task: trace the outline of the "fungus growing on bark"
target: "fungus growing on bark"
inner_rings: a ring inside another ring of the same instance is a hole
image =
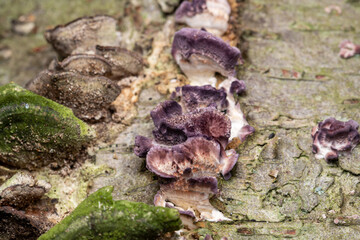
[[[87,53],[95,53],[96,49],[95,50],[96,45],[113,46],[117,46],[119,41],[116,30],[116,19],[109,16],[95,16],[91,17],[83,17],[70,22],[65,25],[60,25],[45,32],[45,38],[53,47],[62,58],[72,54]]]
[[[204,28],[208,31],[218,36],[220,36],[227,30],[229,17],[231,10],[230,6],[227,0],[193,0],[192,2],[184,1],[178,8],[175,13],[175,21],[179,23],[184,23],[193,28],[199,29]]]
[[[313,154],[314,152],[317,159],[324,158],[328,161],[333,161],[338,159],[338,151],[350,151],[358,144],[360,140],[360,136],[357,130],[358,130],[359,125],[356,121],[352,120],[345,122],[339,121],[334,118],[329,118],[319,123],[318,126],[315,126],[312,131],[313,143]]]
[[[47,231],[51,227],[52,223],[48,220],[43,217],[39,216],[34,216],[22,210],[18,210],[9,206],[0,206],[0,236],[4,239],[26,239],[33,240],[38,239],[39,236]]]
[[[226,77],[235,76],[235,67],[241,60],[241,53],[239,49],[232,47],[221,39],[222,38],[217,37],[206,31],[188,28],[184,28],[175,33],[175,34],[172,46],[172,55],[177,63],[188,78],[191,85],[205,85],[209,84],[215,87],[216,83],[215,73],[217,72]]]
[[[201,86],[196,86],[184,85],[186,86],[176,88],[175,92],[172,92],[171,99],[178,101],[183,108],[187,111],[193,111],[198,108],[214,107],[220,111],[225,111],[229,104],[227,98],[227,94],[224,88],[220,88],[222,89],[217,89],[209,85]]]
[[[182,114],[182,107],[175,101],[165,101],[157,106],[151,113],[154,124],[156,128],[153,132],[154,136],[157,141],[169,144],[176,144],[184,141],[189,137],[204,135],[217,140],[226,146],[228,138],[230,137],[231,123],[227,116],[222,113],[215,108],[209,107],[196,109]]]
[[[245,95],[246,87],[245,82],[242,80],[238,80],[236,79],[232,81],[230,87],[229,91],[231,94],[235,94],[239,96],[243,95],[244,93]]]
[[[340,50],[339,54],[341,58],[346,58],[344,59],[350,58],[357,54],[360,54],[360,45],[352,43],[352,42],[348,40],[344,40],[344,41],[340,43]]]
[[[6,165],[19,168],[34,169],[56,162],[60,165],[64,165],[65,161],[74,161],[83,147],[86,146],[94,134],[93,130],[86,124],[74,116],[73,112],[68,108],[41,96],[37,95],[14,84],[11,83],[0,87],[0,140],[0,162]]]
[[[134,153],[138,156],[144,158],[153,146],[154,145],[154,141],[146,137],[137,135],[135,138]]]
[[[86,121],[91,123],[108,121],[113,120],[117,122],[123,121],[126,125],[136,110],[134,110],[133,103],[137,101],[138,82],[142,82],[140,77],[131,84],[126,85],[121,82],[115,82],[122,80],[126,77],[138,75],[142,71],[144,64],[142,57],[137,53],[118,47],[118,43],[116,28],[116,19],[106,16],[95,16],[77,19],[65,25],[46,31],[45,36],[49,43],[51,43],[61,58],[67,57],[61,61],[53,61],[48,70],[41,73],[27,84],[27,88],[32,91],[73,109],[76,116]],[[120,85],[124,91],[120,92]]]
[[[210,86],[194,88],[187,93],[188,89],[181,91],[179,90],[171,96],[175,99],[180,94],[184,95],[185,106],[189,107],[200,104],[198,95],[203,93],[205,97],[203,101],[207,102],[210,99],[214,99],[213,106],[217,106],[220,111],[225,109],[233,125],[231,129],[231,138],[237,137],[243,142],[246,137],[254,132],[254,128],[248,124],[240,108],[240,106],[234,98],[233,94],[242,95],[245,90],[245,85],[243,81],[240,81],[235,78],[235,66],[241,58],[241,52],[236,48],[232,47],[219,38],[207,32],[188,28],[184,28],[176,33],[174,39],[172,47],[172,54],[175,60],[179,65],[182,70],[188,77],[192,85],[202,85],[209,84],[216,87],[215,71],[227,77],[219,86],[223,90],[210,90]],[[213,97],[207,97],[205,93],[209,93],[211,91],[221,91]],[[223,98],[227,95],[227,101]]]
[[[153,132],[156,141],[138,135],[135,139],[135,146],[134,151],[137,156],[146,157],[146,164],[148,169],[163,178],[160,189],[155,198],[155,205],[171,207],[178,209],[182,215],[186,215],[184,221],[189,224],[188,218],[194,218],[198,221],[202,220],[219,221],[228,219],[210,204],[209,198],[213,195],[218,193],[216,177],[222,175],[226,180],[230,178],[230,172],[236,163],[238,158],[236,151],[232,149],[225,151],[230,135],[231,123],[227,116],[216,108],[227,108],[226,94],[223,89],[217,90],[210,86],[197,87],[185,86],[172,93],[172,98],[177,99],[179,103],[173,100],[160,103],[150,114],[156,128]],[[159,142],[167,144],[162,146]]]
[[[171,147],[163,146],[155,146],[151,148],[146,157],[147,168],[161,177],[166,178],[178,178],[182,177],[191,178],[197,178],[205,176],[216,176],[220,173],[227,178],[229,177],[230,171],[236,163],[238,156],[234,150],[225,151],[217,141],[207,139],[203,137],[193,137],[195,138],[190,138],[185,142]]]
[[[19,172],[13,176],[3,184],[0,187],[0,206],[10,206],[22,209],[27,206],[40,199],[44,194],[50,190],[51,185],[43,181],[36,181],[29,173],[23,172]]]
[[[55,69],[58,71],[66,71],[75,72],[84,75],[88,75],[92,76],[96,75],[105,76],[110,76],[112,71],[112,67],[110,63],[106,59],[101,56],[96,55],[92,54],[74,54],[76,55],[71,55],[63,60],[62,62],[57,62]]]
[[[120,93],[120,88],[114,81],[102,76],[88,76],[80,74],[76,72],[60,72],[42,71],[35,79],[28,83],[26,87],[33,92],[57,102],[73,109],[75,115],[80,118],[87,121],[92,122],[109,119],[110,117],[110,105],[117,97]]]
[[[112,74],[111,79],[118,79],[124,77],[138,75],[142,71],[144,64],[142,57],[137,53],[127,50],[128,49],[112,46],[104,46],[96,45],[96,54],[103,57],[108,60],[112,67]]]
[[[245,86],[243,82],[233,78],[227,78],[220,85],[220,89],[217,89],[208,85],[206,86],[188,86],[178,87],[175,92],[172,93],[172,99],[178,100],[181,106],[190,113],[196,109],[207,108],[213,107],[220,111],[225,112],[227,117],[231,120],[231,132],[230,136],[226,135],[227,138],[238,138],[243,142],[249,134],[250,135],[256,130],[248,124],[240,108],[240,106],[234,98],[234,94],[243,94]],[[226,146],[227,142],[224,142],[223,145]]]

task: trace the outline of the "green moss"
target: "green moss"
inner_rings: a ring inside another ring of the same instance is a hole
[[[11,83],[0,87],[0,137],[2,140],[0,143],[0,160],[7,165],[22,168],[32,169],[46,165],[52,162],[63,162],[64,159],[73,159],[85,143],[89,141],[93,134],[93,130],[87,125],[73,115],[72,110],[22,88],[14,83]]]
[[[50,230],[39,238],[39,240],[58,239],[67,239],[65,240],[77,239],[154,239],[163,233],[178,230],[181,226],[181,222],[178,211],[174,209],[150,206],[144,203],[132,202],[123,200],[117,201],[113,201],[112,196],[113,187],[109,186],[103,188],[92,194],[80,204],[71,214]]]

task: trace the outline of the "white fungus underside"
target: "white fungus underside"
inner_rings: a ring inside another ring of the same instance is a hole
[[[318,151],[315,155],[315,158],[318,159],[325,159],[330,155],[336,155],[338,150],[339,152],[340,150],[345,148],[347,144],[346,142],[340,143],[333,143],[329,142],[322,144],[316,139],[313,144],[317,147]],[[337,151],[335,150],[332,149],[337,149]]]
[[[206,5],[207,9],[203,12],[191,17],[184,16],[179,22],[184,23],[193,28],[199,29],[204,28],[209,32],[217,36],[221,36],[227,31],[228,25],[229,16],[231,12],[231,8],[227,0],[207,0]]]
[[[224,221],[230,221],[232,220],[226,217],[219,211],[212,206],[209,201],[209,194],[196,192],[187,192],[181,195],[181,191],[176,191],[177,195],[172,191],[163,191],[157,196],[157,200],[155,202],[155,206],[160,206],[164,207],[168,204],[181,211],[190,211],[196,216],[194,220],[197,221],[205,221],[203,220],[215,222]],[[200,217],[196,215],[196,212],[200,213]]]
[[[209,32],[217,36],[221,36],[227,30],[228,26],[228,16],[215,16],[210,13],[206,11],[200,14],[198,14],[192,17],[188,17],[186,16],[182,18],[180,22],[184,23],[192,28],[194,28],[199,29],[204,28]]]
[[[191,55],[188,60],[183,60],[180,53],[175,53],[175,59],[177,63],[188,78],[190,82],[190,85],[195,86],[212,85],[210,86],[216,87],[216,82],[215,73],[218,72],[224,76],[228,76],[228,73],[218,64],[213,60],[205,56],[194,54]]]
[[[236,104],[235,100],[233,96],[229,91],[231,84],[231,83],[234,79],[231,77],[224,80],[224,81],[219,84],[219,88],[223,87],[226,89],[227,93],[227,99],[229,103],[227,114],[228,115],[230,119],[232,124],[231,129],[231,134],[230,139],[235,138],[233,137],[238,137],[242,139],[241,135],[243,134],[242,131],[244,127],[249,125],[245,118],[244,114],[240,108],[240,104]]]

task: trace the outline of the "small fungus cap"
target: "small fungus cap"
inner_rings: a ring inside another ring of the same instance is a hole
[[[245,94],[246,88],[245,82],[243,80],[239,80],[235,79],[237,80],[232,81],[230,88],[230,90],[229,90],[231,94],[234,94],[241,95]]]
[[[206,31],[189,28],[184,28],[175,33],[175,34],[172,46],[172,55],[177,63],[193,85],[204,85],[207,83],[208,79],[214,77],[215,71],[225,76],[235,76],[235,67],[241,59],[241,53],[239,49],[232,47],[221,39]]]
[[[113,46],[118,44],[118,39],[116,31],[117,20],[111,17],[103,15],[86,17],[76,19],[64,25],[59,25],[52,29],[46,31],[44,35],[46,39],[53,47],[61,57],[65,57],[75,53],[86,53],[90,52],[94,53],[96,45],[106,45]]]
[[[147,154],[153,146],[153,141],[150,139],[146,137],[138,135],[138,136],[135,137],[134,153],[139,157],[146,157]]]
[[[340,48],[339,56],[345,59],[350,58],[357,54],[360,54],[360,45],[355,44],[352,42],[348,40],[345,40],[341,42],[339,46]]]
[[[324,158],[328,161],[337,160],[338,158],[338,151],[350,151],[358,144],[360,140],[360,136],[357,130],[358,130],[359,125],[356,121],[352,120],[345,122],[339,121],[334,118],[329,118],[319,123],[318,126],[314,127],[312,132],[313,142],[313,151],[316,155],[314,156],[317,158]]]

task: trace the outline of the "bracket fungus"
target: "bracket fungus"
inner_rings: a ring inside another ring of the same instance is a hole
[[[204,85],[209,84],[215,87],[218,80],[214,77],[216,72],[220,73],[227,78],[220,83],[219,88],[223,87],[227,97],[228,108],[226,107],[228,115],[233,125],[231,131],[231,140],[235,137],[243,141],[249,135],[253,133],[255,129],[248,124],[245,117],[240,108],[240,106],[234,98],[233,94],[242,95],[245,91],[245,83],[236,79],[235,76],[236,72],[235,67],[241,59],[241,53],[237,48],[233,47],[226,43],[220,38],[214,36],[206,31],[187,28],[185,28],[175,33],[174,39],[172,47],[172,55],[182,70],[189,79],[191,85]]]
[[[248,124],[245,117],[240,108],[240,106],[234,98],[234,94],[243,94],[245,87],[244,83],[234,78],[228,78],[221,83],[219,89],[217,89],[208,85],[202,86],[188,86],[178,87],[172,95],[172,98],[178,100],[181,105],[191,113],[194,109],[209,107],[214,107],[219,111],[224,112],[227,117],[231,122],[231,130],[230,135],[226,135],[227,139],[237,138],[242,141],[256,130]],[[222,143],[226,147],[227,141]],[[218,141],[222,142],[219,138]]]
[[[238,155],[236,153],[233,149],[225,151],[217,141],[207,139],[203,137],[194,137],[188,139],[186,142],[169,147],[165,146],[155,146],[150,149],[146,157],[147,168],[151,171],[163,178],[178,178],[182,177],[191,178],[198,178],[206,176],[217,176],[220,172],[227,180],[230,176],[230,171],[234,166],[237,160]]]
[[[109,16],[99,15],[101,16],[86,17],[80,18],[68,23],[65,25],[60,25],[45,32],[45,38],[53,47],[61,57],[66,57],[72,54],[87,53],[95,53],[96,49],[96,45],[115,46],[119,43],[118,35],[116,31],[117,20]]]
[[[43,181],[36,181],[30,173],[22,172],[18,172],[4,183],[0,187],[0,206],[11,206],[20,209],[22,209],[27,206],[40,199],[43,195],[51,189],[51,185]]]
[[[209,84],[215,87],[216,83],[215,73],[217,72],[226,77],[235,76],[235,66],[242,61],[240,49],[231,46],[220,38],[206,31],[188,28],[184,28],[175,33],[171,53],[176,62],[188,78],[191,85],[205,85]]]
[[[75,115],[83,120],[93,123],[103,121],[107,122],[119,115],[119,112],[126,103],[119,104],[127,94],[128,90],[121,94],[120,84],[123,86],[121,82],[117,82],[127,77],[139,75],[143,68],[144,64],[142,57],[138,54],[120,47],[117,37],[116,26],[117,22],[114,18],[107,16],[95,16],[77,19],[65,25],[56,26],[54,29],[46,31],[45,36],[48,41],[58,53],[61,58],[66,58],[61,61],[55,61],[50,65],[49,70],[41,72],[37,77],[29,82],[26,86],[29,90],[46,97],[73,109]],[[111,117],[113,112],[115,117]]]
[[[183,114],[180,112],[173,112],[176,108],[182,111],[180,105],[175,101],[165,101],[157,106],[151,113],[154,124],[156,128],[153,132],[154,137],[158,142],[162,142],[168,144],[176,144],[184,141],[189,137],[205,135],[226,145],[227,141],[230,136],[231,123],[228,117],[213,107],[201,108]]]
[[[228,26],[229,17],[231,10],[231,8],[227,0],[193,0],[192,2],[184,1],[177,9],[175,13],[175,21],[179,23],[184,23],[193,28],[199,29],[204,28],[208,31],[218,36],[220,36],[227,30]]]
[[[124,48],[113,46],[104,46],[96,45],[96,54],[103,57],[108,60],[112,67],[112,71],[111,78],[114,79],[118,79],[122,77],[133,76],[138,75],[142,71],[144,64],[142,57],[138,53],[130,51]]]
[[[12,83],[0,87],[0,137],[2,140],[0,143],[0,162],[5,165],[20,168],[33,169],[47,165],[53,162],[57,162],[62,166],[65,160],[69,160],[73,161],[80,151],[88,142],[93,136],[93,130],[86,124],[74,116],[71,110],[63,106],[41,96],[37,95],[14,84]]]
[[[236,163],[239,155],[232,149],[225,151],[217,141],[213,140],[208,140],[204,137],[194,137],[188,139],[186,142],[172,146],[153,145],[150,149],[146,156],[147,168],[164,179],[154,200],[155,206],[173,207],[179,210],[182,215],[190,215],[197,221],[205,220],[212,221],[217,221],[230,220],[210,204],[209,198],[218,193],[217,181],[216,179],[220,174],[227,180],[231,176],[230,172]],[[137,137],[137,144],[141,145],[142,141]],[[141,139],[146,141],[148,139]]]
[[[239,96],[244,95],[246,90],[246,86],[244,81],[242,80],[238,80],[236,79],[232,81],[229,89],[229,92],[234,95],[235,94]]]
[[[354,43],[348,40],[344,40],[344,41],[340,43],[340,50],[339,54],[341,58],[346,58],[344,59],[350,58],[356,55],[356,54],[360,54],[360,45]]]
[[[91,195],[78,205],[76,209],[68,216],[40,237],[39,240],[60,240],[97,239],[156,239],[162,234],[180,229],[181,225],[178,212],[173,209],[167,208],[150,206],[144,203],[138,202],[132,202],[124,200],[114,201],[111,194],[114,188],[110,186],[100,189]]]
[[[33,240],[38,239],[39,236],[45,232],[51,227],[52,223],[45,219],[41,216],[35,216],[24,211],[13,208],[9,206],[2,206],[0,209],[0,235],[1,239],[24,239]]]
[[[83,75],[96,76],[94,75],[106,76],[110,76],[112,67],[110,63],[104,58],[100,56],[92,54],[75,54],[69,56],[60,62],[56,62],[55,69],[57,71],[71,72],[75,72]]]
[[[86,76],[72,71],[66,72],[55,72],[46,70],[39,74],[35,79],[28,83],[26,87],[33,92],[73,109],[75,115],[80,118],[89,122],[93,122],[111,118],[110,117],[110,104],[116,99],[120,93],[120,88],[114,81],[102,76]]]
[[[359,125],[356,121],[352,120],[345,122],[339,121],[334,118],[330,118],[321,122],[316,126],[312,129],[313,145],[313,154],[314,152],[317,159],[324,158],[328,161],[333,161],[338,159],[338,151],[351,151],[360,141],[360,136],[358,130]]]
[[[228,105],[224,89],[216,89],[208,85],[206,86],[186,86],[177,88],[172,97],[180,102],[173,100],[160,103],[151,113],[155,128],[153,132],[155,140],[140,136],[136,136],[134,152],[138,157],[146,157],[147,168],[162,178],[160,189],[154,200],[155,205],[173,207],[179,210],[181,214],[199,221],[204,220],[215,221],[230,220],[212,206],[209,201],[210,197],[218,193],[216,177],[223,176],[225,180],[229,179],[231,170],[237,162],[238,155],[234,149],[225,150],[230,136],[231,126],[230,119],[221,110],[226,109]]]
[[[209,85],[199,86],[194,86],[186,85],[181,87],[177,87],[171,96],[171,99],[178,101],[183,108],[187,111],[192,111],[198,108],[214,107],[220,111],[225,111],[228,106],[227,94],[224,88],[217,89]]]

